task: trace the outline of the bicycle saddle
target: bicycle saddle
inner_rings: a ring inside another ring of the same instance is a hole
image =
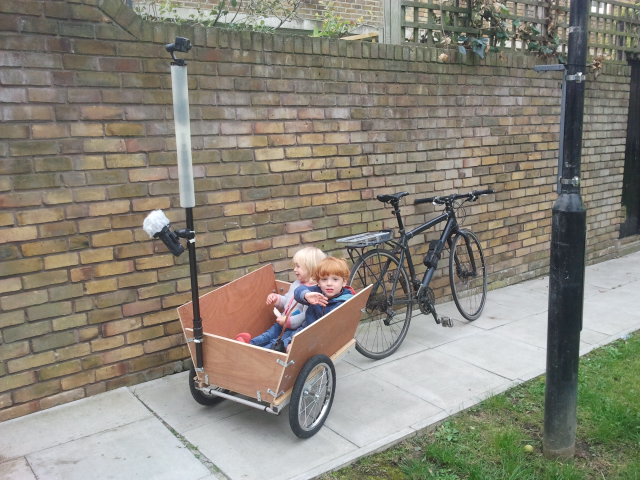
[[[409,195],[409,192],[397,192],[399,193],[376,195],[378,196],[376,198],[380,201],[384,203],[397,203],[403,197]]]

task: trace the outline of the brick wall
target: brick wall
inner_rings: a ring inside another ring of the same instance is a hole
[[[382,31],[384,20],[383,4],[381,0],[301,0],[295,12],[295,16],[284,26],[288,28],[313,30],[314,24],[320,26],[326,9],[330,2],[333,13],[346,21],[355,21],[358,26],[363,25],[367,31]],[[186,9],[192,13],[195,9],[204,12],[208,12],[219,5],[219,0],[175,0],[174,5],[179,6],[179,10]],[[147,0],[131,0],[135,8],[148,9],[147,5],[155,4]],[[245,13],[248,0],[240,0],[238,4],[240,13]],[[238,8],[229,7],[227,3],[227,9],[233,16]],[[163,4],[163,0],[155,0],[156,7]],[[295,4],[294,0],[290,0],[288,4]]]
[[[174,259],[159,241],[151,241],[140,227],[149,210],[163,208],[176,227],[184,226],[184,212],[179,206],[168,57],[162,46],[182,34],[196,45],[188,57],[195,175],[199,279],[202,292],[271,261],[286,280],[291,254],[304,243],[344,256],[335,238],[393,224],[389,213],[374,198],[377,193],[404,190],[423,196],[493,186],[499,193],[468,208],[466,223],[478,232],[485,247],[492,288],[546,273],[558,143],[559,79],[556,73],[535,74],[531,57],[494,57],[483,64],[437,62],[437,51],[426,48],[267,35],[145,24],[118,0],[34,1],[4,0],[0,8],[0,421],[108,390],[183,370],[189,364],[175,307],[191,299],[187,255]],[[586,103],[583,194],[588,213],[588,257],[591,262],[638,247],[637,237],[617,240],[624,213],[620,201],[629,89],[629,68],[607,64],[598,79],[589,78]],[[432,214],[432,207],[406,205],[407,223],[412,226]],[[447,297],[443,275],[434,282],[438,299]]]
[[[383,25],[383,5],[381,0],[332,0],[333,11],[343,19],[361,22],[370,27],[380,30]],[[300,18],[317,21],[323,17],[326,6],[329,2],[322,2],[318,0],[308,0],[302,2],[298,10]]]

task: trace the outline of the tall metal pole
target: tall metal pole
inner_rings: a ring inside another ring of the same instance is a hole
[[[203,358],[202,347],[203,331],[200,313],[195,244],[195,230],[193,216],[193,209],[195,202],[194,182],[192,165],[190,119],[188,93],[187,66],[184,60],[175,58],[174,51],[188,51],[191,47],[189,40],[178,36],[175,43],[166,46],[167,50],[171,52],[173,60],[171,67],[172,90],[179,182],[180,202],[186,213],[187,240],[188,238],[187,248],[189,256],[191,291],[192,295],[194,346],[195,344],[195,372],[203,372]]]
[[[569,458],[575,454],[577,388],[580,332],[582,328],[586,224],[586,213],[580,194],[580,170],[586,61],[587,52],[589,0],[571,0],[570,11],[570,26],[568,32],[568,63],[566,67],[564,90],[564,115],[561,144],[561,174],[558,199],[553,206],[549,287],[548,331],[543,448],[545,456],[549,458]]]

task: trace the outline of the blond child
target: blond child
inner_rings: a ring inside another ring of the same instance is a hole
[[[276,318],[274,325],[260,335],[251,339],[250,344],[267,348],[274,348],[279,338],[282,337],[282,345],[286,348],[289,344],[294,331],[299,328],[305,319],[306,305],[299,305],[294,298],[294,291],[301,286],[314,286],[312,275],[320,261],[327,257],[320,249],[313,247],[304,247],[296,252],[293,258],[293,270],[296,278],[285,295],[281,295],[274,293],[268,295],[266,301],[267,305],[273,305],[280,314]]]

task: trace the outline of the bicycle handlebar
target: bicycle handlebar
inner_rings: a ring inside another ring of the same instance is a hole
[[[440,204],[440,205],[460,199],[464,198],[468,200],[474,201],[480,196],[495,193],[493,189],[490,188],[485,190],[476,190],[469,193],[463,194],[453,194],[446,196],[440,196],[430,197],[419,199],[414,200],[414,205],[426,203]]]

